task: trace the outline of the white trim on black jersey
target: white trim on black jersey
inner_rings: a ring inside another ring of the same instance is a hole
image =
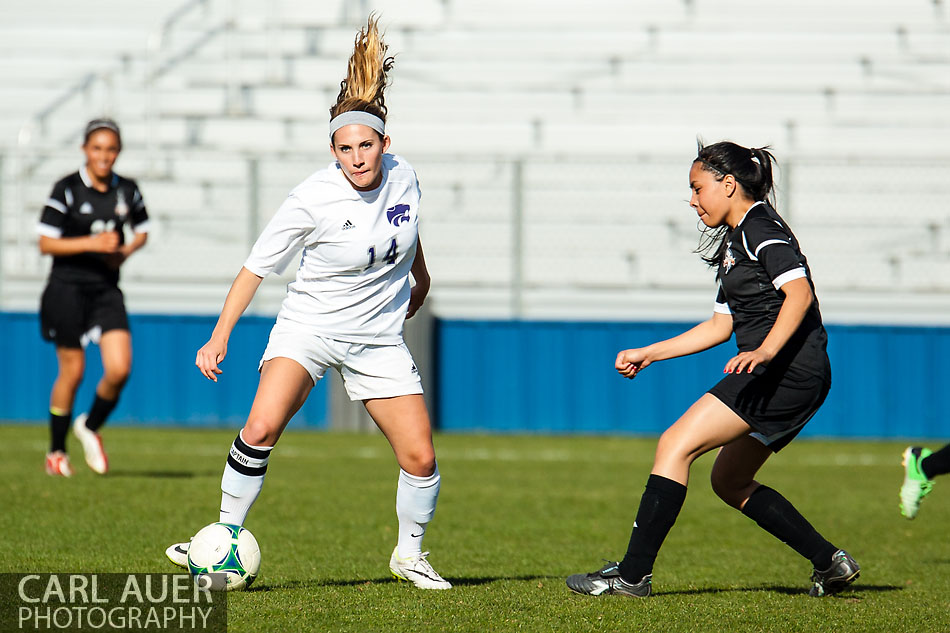
[[[68,210],[67,207],[57,200],[51,197],[46,200],[46,205],[58,211],[63,214],[66,214]]]
[[[787,283],[796,279],[803,278],[807,278],[805,267],[801,267],[786,272],[775,278],[772,282],[776,290],[778,290]]]
[[[36,230],[39,235],[48,237],[53,238],[58,238],[62,237],[62,229],[41,222],[37,224]]]
[[[761,250],[766,246],[777,244],[791,245],[788,240],[773,239],[764,241],[757,246],[757,248],[752,251],[749,247],[744,230],[742,233],[742,240],[745,251],[752,261],[760,261],[758,256]]]
[[[758,256],[761,250],[766,246],[776,244],[784,244],[789,245],[789,241],[785,240],[774,239],[772,240],[767,240],[759,244],[752,256],[753,260],[758,260]]]
[[[724,314],[728,315],[732,315],[732,311],[726,303],[715,302],[713,311],[716,313]]]

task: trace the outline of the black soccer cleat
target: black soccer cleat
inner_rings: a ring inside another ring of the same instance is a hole
[[[811,577],[813,585],[809,592],[810,597],[820,597],[837,593],[849,586],[860,574],[860,566],[846,551],[838,549],[832,557],[832,564],[827,570],[821,571],[815,569]]]
[[[603,568],[598,571],[586,574],[575,574],[568,577],[566,581],[567,586],[573,591],[580,594],[597,596],[602,595],[622,595],[632,597],[644,598],[650,596],[652,591],[652,574],[645,575],[639,583],[631,584],[623,580],[619,571],[619,562],[608,562]]]

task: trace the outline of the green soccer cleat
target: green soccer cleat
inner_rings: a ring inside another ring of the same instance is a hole
[[[926,477],[920,467],[922,460],[932,454],[931,450],[914,446],[904,449],[902,464],[905,469],[905,477],[900,490],[900,504],[901,514],[908,519],[913,519],[917,515],[920,503],[932,490],[934,482]]]

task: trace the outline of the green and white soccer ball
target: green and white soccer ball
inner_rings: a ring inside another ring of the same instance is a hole
[[[193,538],[188,549],[188,569],[201,587],[216,590],[242,590],[250,586],[257,576],[260,568],[261,558],[260,548],[256,539],[250,531],[238,525],[223,523],[214,523],[202,528]]]

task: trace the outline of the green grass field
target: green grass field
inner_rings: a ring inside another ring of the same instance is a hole
[[[387,562],[395,540],[394,499],[397,467],[382,436],[287,432],[272,456],[264,491],[245,524],[259,539],[263,554],[262,575],[250,591],[229,596],[229,631],[655,631],[950,632],[950,481],[940,482],[914,522],[899,516],[897,493],[902,475],[899,443],[797,441],[766,465],[759,478],[785,494],[834,543],[849,550],[862,565],[862,574],[851,590],[829,599],[808,598],[810,564],[715,497],[707,481],[711,455],[696,463],[686,504],[658,559],[654,575],[655,596],[646,600],[574,596],[563,583],[566,575],[600,568],[602,558],[621,557],[652,460],[655,439],[441,435],[435,439],[443,483],[438,512],[424,543],[434,567],[456,585],[450,592],[424,592],[391,580]],[[105,434],[113,472],[100,478],[86,468],[77,442],[70,438],[76,477],[50,479],[41,468],[47,433],[41,426],[1,426],[0,572],[173,572],[163,555],[165,547],[217,519],[220,475],[235,430],[214,431],[107,428]]]

